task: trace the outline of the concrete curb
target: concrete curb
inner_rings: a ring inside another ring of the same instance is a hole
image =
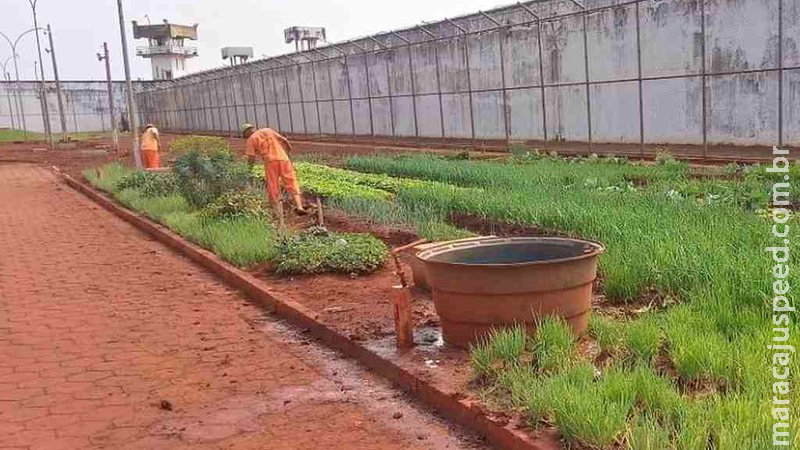
[[[213,253],[189,242],[167,228],[118,204],[109,197],[90,186],[63,173],[59,173],[67,184],[99,205],[220,277],[225,283],[242,291],[264,308],[309,333],[327,346],[358,362],[371,371],[385,378],[423,404],[434,409],[449,420],[481,434],[493,445],[505,450],[559,450],[555,445],[535,441],[523,433],[514,431],[509,427],[488,418],[479,408],[458,399],[438,389],[395,363],[380,356],[316,320],[314,313],[299,303],[279,298],[266,284],[249,274],[222,260]]]

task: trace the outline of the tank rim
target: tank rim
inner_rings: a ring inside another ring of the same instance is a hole
[[[519,267],[540,266],[579,261],[598,257],[605,252],[605,246],[597,241],[583,239],[558,237],[534,236],[536,237],[491,237],[484,239],[474,239],[464,242],[455,241],[424,250],[415,255],[426,264],[444,266],[490,268],[508,268]],[[575,256],[547,260],[511,263],[498,263],[474,264],[459,262],[450,262],[430,260],[433,256],[463,249],[504,243],[525,242],[542,242],[566,242],[583,244],[585,246],[590,246],[591,250]]]

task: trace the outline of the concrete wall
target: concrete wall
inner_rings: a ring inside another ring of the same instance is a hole
[[[604,143],[777,145],[800,145],[800,0],[582,0],[586,13],[568,0],[552,0],[502,8],[487,13],[491,18],[478,14],[408,29],[300,53],[258,61],[232,69],[224,69],[188,76],[163,89],[146,89],[138,95],[143,120],[155,122],[166,130],[235,132],[244,120],[290,133],[379,136],[520,140],[562,140]]]
[[[111,129],[106,82],[92,81],[67,81],[61,83],[63,103],[68,132],[106,131]],[[44,132],[40,87],[40,83],[29,81],[21,81],[18,92],[16,83],[0,82],[0,128],[11,128],[22,129],[22,122],[20,118],[20,109],[15,99],[21,99],[26,125],[29,131]],[[47,104],[49,111],[51,127],[54,132],[61,132],[57,98],[54,83],[48,83]],[[125,110],[124,82],[112,82],[113,89],[116,120]]]

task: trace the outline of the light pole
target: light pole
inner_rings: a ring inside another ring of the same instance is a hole
[[[4,78],[7,83],[6,95],[7,99],[8,106],[11,125],[11,129],[16,129],[16,126],[14,116],[14,112],[12,107],[11,98],[11,90],[10,88],[11,84],[10,79],[10,75],[7,71],[7,65],[10,59],[15,57],[12,53],[3,63],[2,68]],[[15,102],[16,104],[16,97]]]
[[[53,145],[53,139],[50,124],[49,110],[47,102],[47,96],[43,62],[42,53],[39,36],[39,32],[35,33],[39,63],[41,70],[42,87],[43,103],[42,101],[43,114],[45,118],[45,125],[48,141],[52,149]],[[31,5],[34,23],[34,29],[39,29],[38,24],[38,20],[36,12],[36,7],[38,0],[28,0],[30,5]]]
[[[14,64],[16,89],[16,96],[18,103],[18,115],[21,121],[24,139],[27,140],[27,128],[24,109],[24,103],[21,92],[19,72],[18,63],[17,63],[19,56],[16,51],[17,46],[22,38],[29,33],[36,31],[39,28],[32,28],[23,32],[16,37],[16,39],[12,40],[4,33],[0,31],[0,37],[3,37],[11,47]]]
[[[134,99],[130,71],[130,66],[128,56],[127,38],[126,35],[123,9],[122,4],[122,0],[117,0],[120,27],[123,58],[126,81],[126,94],[127,98],[129,119],[133,140],[133,150],[132,148],[133,157],[136,168],[142,169],[142,161],[140,153],[138,131],[138,116]]]
[[[113,143],[115,151],[118,152],[119,148],[117,130],[117,122],[115,116],[113,94],[113,88],[108,47],[107,43],[103,42],[103,54],[97,53],[97,57],[98,61],[105,61],[105,67],[106,73],[108,94],[109,110],[109,115],[111,119],[111,126],[113,134]]]
[[[57,96],[57,100],[62,136],[61,140],[65,141],[67,136],[66,121],[64,110],[64,107],[60,82],[58,71],[57,62],[54,47],[54,42],[52,30],[49,23],[45,32],[48,36],[49,40],[49,52],[51,55]]]

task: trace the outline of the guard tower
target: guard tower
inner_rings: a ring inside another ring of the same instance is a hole
[[[253,47],[223,47],[221,50],[222,60],[230,60],[231,67],[245,63],[253,57]]]
[[[326,32],[325,28],[319,27],[309,27],[295,26],[284,30],[285,38],[285,42],[288,44],[294,42],[296,47],[296,51],[313,49],[317,47],[317,42],[319,41],[326,42]],[[303,44],[303,43],[305,43],[305,49]]]
[[[164,19],[163,24],[149,25],[139,25],[137,21],[133,21],[134,39],[148,39],[148,45],[136,47],[136,55],[151,59],[152,75],[153,80],[170,80],[186,74],[186,60],[198,55],[196,46],[185,46],[185,40],[197,40],[197,24],[190,26],[172,24]]]

